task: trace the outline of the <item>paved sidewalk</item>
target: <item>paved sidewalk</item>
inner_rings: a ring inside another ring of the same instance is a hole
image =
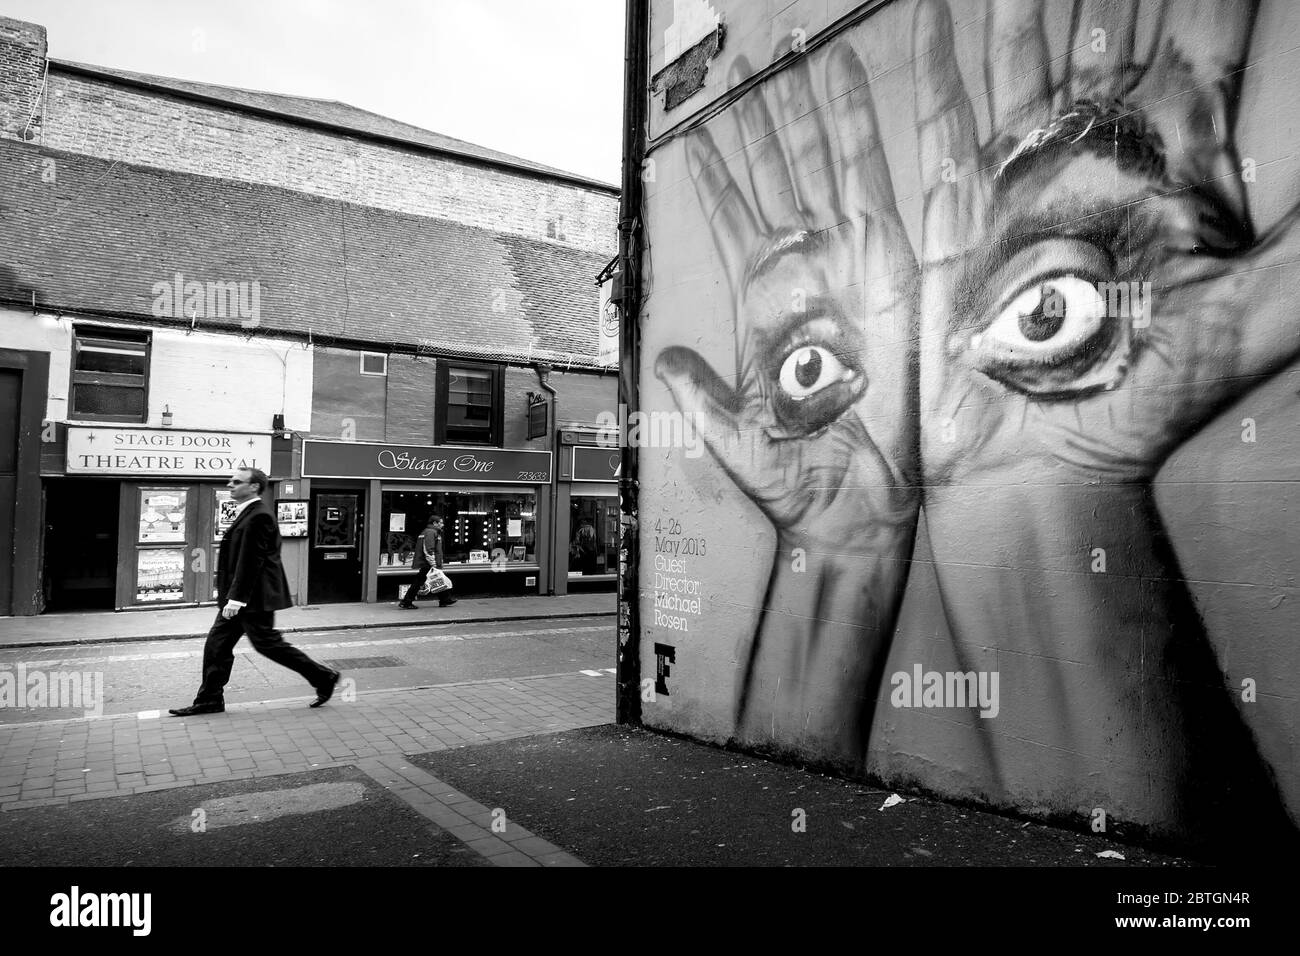
[[[496,865],[581,866],[565,852],[410,764],[405,755],[607,723],[613,719],[613,670],[481,681],[351,695],[345,687],[326,708],[306,708],[304,698],[229,706],[224,714],[179,719],[152,712],[0,726],[0,812],[22,814],[44,808],[243,779],[299,773],[330,767],[356,767],[436,825]]]
[[[300,606],[276,612],[276,625],[283,633],[417,625],[425,623],[470,623],[615,614],[616,600],[614,593],[602,592],[546,597],[537,595],[459,600],[453,607],[441,608],[432,602],[420,605],[414,610],[400,610],[395,603],[355,603]],[[0,618],[0,648],[205,637],[217,612],[214,606],[159,610],[64,613]]]
[[[42,853],[120,866],[123,852],[139,865],[184,852],[163,832],[190,807],[220,804],[221,800],[303,802],[325,773],[353,774],[392,798],[432,826],[434,838],[414,838],[410,849],[455,861],[453,839],[493,866],[798,865],[904,866],[1005,865],[1182,867],[1190,861],[1126,844],[1122,827],[1106,835],[1064,830],[922,798],[899,800],[886,790],[660,734],[613,725],[614,669],[365,692],[343,684],[328,706],[310,710],[306,697],[228,705],[226,713],[179,719],[154,712],[0,725],[0,843],[24,861]],[[240,865],[254,856],[251,850],[220,859],[204,856],[184,865]],[[281,830],[241,831],[257,846],[289,840]],[[293,825],[328,827],[317,814],[302,809]],[[364,814],[352,832],[358,853],[366,848]],[[216,797],[213,788],[242,782],[252,789]],[[274,829],[249,812],[242,823]]]

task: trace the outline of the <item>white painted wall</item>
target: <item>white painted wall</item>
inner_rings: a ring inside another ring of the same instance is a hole
[[[168,406],[173,414],[172,428],[270,431],[273,414],[284,412],[286,428],[304,432],[311,428],[312,352],[298,343],[258,334],[250,339],[235,335],[153,328],[147,427],[160,427],[163,410]],[[72,320],[51,315],[0,306],[0,347],[50,353],[50,376],[46,418],[52,421],[68,421],[68,405]],[[97,325],[145,326],[133,324],[95,321]]]

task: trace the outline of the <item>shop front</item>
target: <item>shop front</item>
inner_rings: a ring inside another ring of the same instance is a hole
[[[617,581],[619,528],[618,472],[621,460],[620,448],[608,445],[576,443],[595,441],[596,436],[589,432],[566,429],[560,433],[560,468],[557,495],[557,522],[554,593],[563,594],[571,590],[613,589]]]
[[[549,451],[306,440],[303,444],[303,476],[311,485],[309,587],[312,603],[353,600],[397,601],[414,573],[417,540],[431,517],[442,517],[445,567],[459,593],[473,595],[539,593],[545,578],[548,535],[545,518],[549,504],[553,457]],[[345,590],[336,583],[332,567],[356,560],[357,584]],[[330,553],[346,553],[344,558],[330,558]]]
[[[255,433],[190,431],[123,426],[71,427],[67,427],[65,475],[45,479],[45,514],[44,579],[47,610],[156,608],[194,605],[215,601],[216,551],[234,516],[234,504],[225,486],[234,471],[243,467],[272,472],[272,435]]]

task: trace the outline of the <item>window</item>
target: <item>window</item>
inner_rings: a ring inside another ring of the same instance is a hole
[[[73,337],[71,419],[144,423],[147,418],[147,393],[151,334],[147,331],[75,325]]]
[[[568,566],[568,575],[571,579],[579,576],[617,575],[620,526],[619,498],[615,497],[601,497],[575,496],[570,501],[570,542]]]
[[[387,369],[387,355],[382,353],[362,352],[360,359],[360,374],[367,375],[385,376]]]
[[[461,362],[449,363],[440,362],[438,369],[438,391],[436,407],[435,440],[436,444],[478,444],[499,446],[502,440],[503,376],[499,366]]]
[[[505,491],[501,492],[385,491],[383,495],[382,537],[379,558],[379,569],[409,569],[418,563],[414,554],[417,540],[431,515],[444,517],[443,552],[447,566],[467,565],[489,570],[536,565],[536,495],[532,492]]]

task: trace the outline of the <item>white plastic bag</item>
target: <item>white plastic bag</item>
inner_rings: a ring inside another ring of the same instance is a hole
[[[420,589],[419,594],[423,596],[437,594],[452,588],[452,583],[445,573],[436,567],[431,567],[426,575],[425,580]]]

